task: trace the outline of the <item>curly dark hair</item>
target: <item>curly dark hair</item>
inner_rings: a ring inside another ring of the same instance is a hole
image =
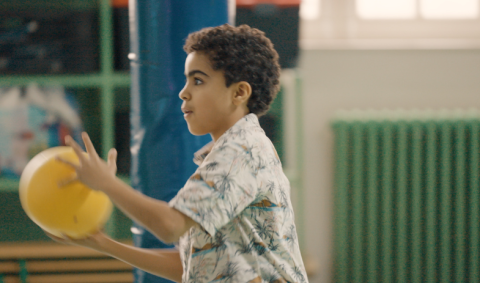
[[[188,37],[184,46],[184,49],[188,54],[196,51],[201,52],[207,55],[211,62],[214,70],[220,70],[224,71],[227,87],[236,82],[245,81],[251,85],[252,89],[252,93],[247,105],[250,113],[254,113],[258,116],[265,114],[268,110],[279,89],[279,83],[280,67],[278,61],[278,54],[275,50],[271,42],[262,31],[245,25],[234,27],[228,24],[225,24],[217,27],[205,28],[197,32],[191,33]]]

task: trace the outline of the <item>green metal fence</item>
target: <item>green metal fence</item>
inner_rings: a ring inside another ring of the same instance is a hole
[[[480,282],[480,116],[476,111],[421,115],[417,112],[396,112],[388,114],[360,112],[352,113],[345,112],[332,122],[335,139],[335,282]]]

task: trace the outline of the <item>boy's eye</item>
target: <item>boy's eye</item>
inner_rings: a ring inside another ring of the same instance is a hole
[[[200,79],[196,78],[194,78],[194,83],[195,85],[199,85],[203,83],[204,82]]]

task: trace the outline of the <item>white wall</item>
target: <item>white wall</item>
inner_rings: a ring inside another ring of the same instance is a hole
[[[430,108],[434,109],[449,108],[480,108],[480,50],[302,50],[299,64],[303,85],[304,156],[304,181],[305,189],[304,198],[306,221],[306,251],[316,258],[320,264],[318,274],[310,282],[332,283],[332,211],[333,207],[332,190],[333,163],[332,144],[332,135],[328,122],[337,109],[363,109]]]

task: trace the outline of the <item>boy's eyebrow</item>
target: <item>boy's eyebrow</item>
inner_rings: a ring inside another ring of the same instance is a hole
[[[198,70],[193,70],[189,72],[188,75],[185,76],[189,77],[194,76],[196,74],[201,74],[207,77],[210,77],[207,74],[202,71]]]

